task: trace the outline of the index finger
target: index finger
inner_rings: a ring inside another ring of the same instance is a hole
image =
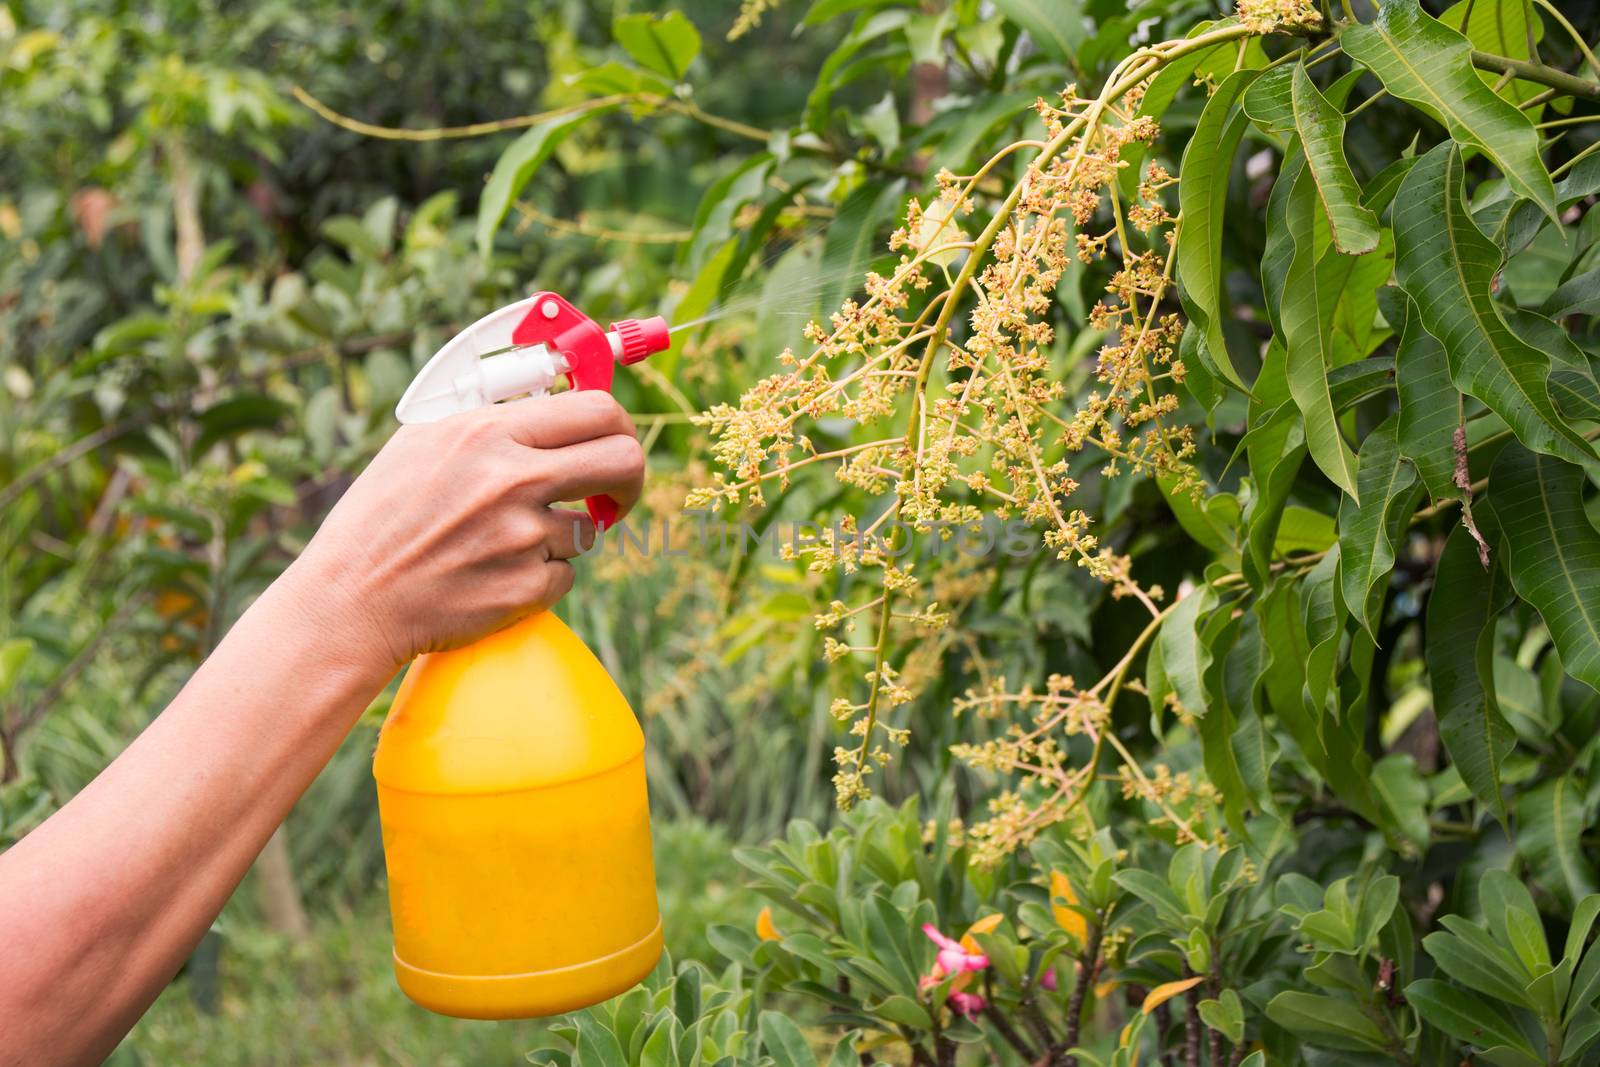
[[[540,449],[554,449],[615,435],[637,436],[631,416],[610,393],[595,390],[573,391],[495,404],[490,410],[513,440],[528,447]]]

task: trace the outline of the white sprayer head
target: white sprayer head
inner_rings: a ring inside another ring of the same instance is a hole
[[[579,362],[601,354],[571,350],[570,329],[590,327],[589,337],[602,332],[564,300],[552,293],[539,293],[488,314],[457,334],[428,361],[404,393],[395,410],[400,423],[430,422],[516,396],[544,394],[563,374],[575,376]],[[668,346],[667,326],[663,319],[620,320],[602,334],[610,352],[604,362],[633,363]],[[528,342],[531,335],[552,338],[544,342]],[[558,347],[557,338],[570,346],[565,350]]]

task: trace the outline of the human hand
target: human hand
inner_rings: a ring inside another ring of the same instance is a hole
[[[555,603],[571,588],[574,573],[568,560],[593,543],[593,526],[585,513],[550,506],[602,493],[618,501],[620,518],[637,501],[642,485],[645,460],[630,417],[608,393],[585,391],[509,402],[427,424],[401,426],[333,509],[301,558],[286,574],[302,604],[342,629],[351,627],[378,660],[372,667],[392,672],[422,652],[459,647]]]

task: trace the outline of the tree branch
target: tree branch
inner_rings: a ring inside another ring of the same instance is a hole
[[[1545,65],[1474,50],[1471,57],[1473,65],[1481,69],[1510,75],[1519,80],[1528,81],[1547,86],[1564,94],[1592,100],[1600,100],[1600,82],[1587,80]]]

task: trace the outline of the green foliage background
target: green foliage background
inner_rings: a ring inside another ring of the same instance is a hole
[[[389,982],[370,750],[388,700],[381,696],[292,815],[269,863],[294,889],[288,922],[260,870],[118,1057],[126,1063],[484,1063],[521,1058],[563,1063],[1207,1063],[1591,1064],[1600,1058],[1600,952],[1587,946],[1600,903],[1591,851],[1599,797],[1600,559],[1593,437],[1600,424],[1597,97],[1474,63],[1473,50],[1594,84],[1600,18],[1575,4],[1394,2],[1346,8],[1335,49],[1321,32],[1211,49],[1165,74],[1151,158],[1181,173],[1185,230],[1176,253],[1189,368],[1180,414],[1199,431],[1197,496],[1150,476],[1103,477],[1092,453],[1065,456],[1100,539],[1131,559],[1139,583],[1194,590],[1159,619],[1049,554],[938,572],[958,594],[951,638],[895,637],[896,654],[925,657],[917,700],[894,713],[911,740],[873,779],[879,798],[841,817],[830,784],[834,746],[850,743],[828,706],[871,662],[826,663],[812,610],[865,588],[765,554],[686,561],[593,560],[564,613],[600,653],[646,722],[663,908],[673,957],[643,990],[560,1024],[463,1025],[411,1008]],[[739,398],[872,270],[893,270],[887,234],[942,167],[967,175],[1013,140],[1040,136],[1033,100],[1096,91],[1124,55],[1230,14],[1197,2],[792,0],[768,6],[698,0],[671,14],[620,3],[74,3],[0,6],[0,750],[0,848],[34,827],[121,751],[279,569],[393,428],[392,406],[417,366],[458,327],[535,287],[562,291],[597,319],[659,312],[708,322],[618,386],[651,450],[651,517],[677,518],[685,490],[710,480],[707,437],[690,415]],[[950,746],[1002,737],[1011,719],[949,713],[968,690],[997,678],[1042,690],[1050,674],[1101,677],[1129,652],[1108,715],[1130,766],[1187,783],[1168,799],[1215,844],[1186,842],[1154,798],[1105,774],[1073,817],[994,865],[978,863],[962,830],[1014,779],[957,762]],[[1090,392],[1102,333],[1086,326],[1111,267],[1076,264],[1055,293],[1048,363],[1070,403]],[[981,1016],[952,1013],[923,922],[957,936],[985,915]],[[882,504],[811,469],[747,519],[784,524]],[[1025,151],[997,163],[975,222],[1027,175]],[[835,421],[817,439],[849,447],[869,431]],[[1157,1006],[1144,995],[1192,976],[1201,981]],[[765,903],[780,938],[755,933]]]

